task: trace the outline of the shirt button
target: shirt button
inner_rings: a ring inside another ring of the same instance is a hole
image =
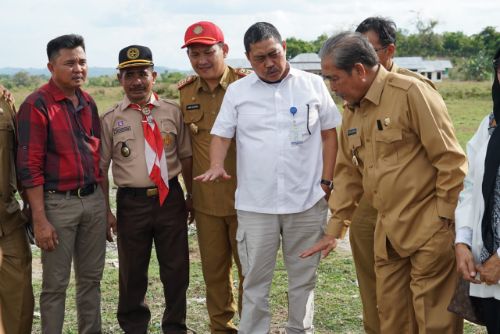
[[[381,218],[385,218],[385,214],[383,214],[382,213]]]
[[[367,137],[366,142],[370,143],[371,141],[369,137],[368,139]]]
[[[373,169],[373,165],[369,165],[370,170],[372,167]]]
[[[373,193],[376,195],[378,193],[376,189]]]

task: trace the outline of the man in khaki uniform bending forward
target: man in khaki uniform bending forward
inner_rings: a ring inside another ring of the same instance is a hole
[[[358,202],[362,195],[378,212],[374,241],[378,309],[381,333],[410,333],[414,331],[430,333],[461,333],[461,321],[453,314],[447,311],[447,306],[454,292],[457,280],[454,256],[454,212],[467,168],[465,156],[455,136],[453,127],[442,98],[432,87],[416,79],[390,72],[379,64],[374,48],[364,36],[358,33],[342,33],[327,40],[321,49],[322,73],[330,82],[332,90],[350,104],[350,110],[344,114],[334,178],[335,187],[330,200],[332,215],[327,228],[325,237],[301,256],[307,256],[321,250],[325,256],[335,247],[336,239],[343,236]]]

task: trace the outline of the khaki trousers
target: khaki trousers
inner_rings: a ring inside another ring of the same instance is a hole
[[[363,309],[363,323],[365,332],[369,334],[376,334],[380,333],[380,326],[377,306],[376,291],[375,259],[374,252],[374,235],[377,218],[377,210],[372,207],[364,197],[362,197],[356,210],[353,216],[349,232],[350,245],[355,266],[358,283]]]
[[[0,237],[0,247],[3,253],[3,261],[0,270],[0,305],[5,333],[10,334],[30,334],[32,326],[34,302],[31,274],[31,251],[25,230],[22,226],[5,236]]]
[[[448,226],[443,223],[443,227],[410,257],[400,257],[387,241],[388,260],[376,257],[375,262],[377,289],[377,296],[381,333],[419,333],[452,334],[463,333],[463,322],[452,313],[447,311],[447,307],[453,295],[456,286],[457,278],[454,250],[454,226]]]
[[[314,330],[313,324],[314,306],[314,291],[320,257],[319,253],[304,259],[299,257],[300,253],[315,244],[324,234],[324,229],[328,207],[323,197],[311,208],[303,212],[291,214],[265,214],[238,210],[238,220],[239,224],[237,234],[238,250],[245,279],[243,286],[243,305],[238,334],[268,334],[270,329],[271,315],[269,311],[269,294],[276,261],[277,253],[281,242],[282,246],[285,267],[288,275],[288,321],[285,328],[287,334],[298,333],[312,334]]]
[[[106,210],[102,191],[99,186],[94,193],[82,198],[70,195],[45,193],[45,209],[48,220],[54,227],[57,233],[59,243],[54,251],[42,251],[42,266],[43,270],[42,287],[40,302],[42,333],[51,334],[57,334],[62,332],[65,309],[66,290],[69,282],[72,260],[74,265],[76,288],[76,300],[78,320],[78,334],[101,333],[101,323],[100,302],[101,298],[100,285],[104,266],[106,243]]]
[[[210,325],[211,333],[237,333],[237,329],[232,320],[236,312],[236,305],[233,290],[233,275],[232,268],[233,258],[238,270],[239,281],[238,284],[238,310],[241,315],[241,308],[243,288],[243,278],[241,274],[241,268],[237,250],[236,233],[238,224],[236,215],[223,217],[219,217],[207,215],[200,212],[196,212],[196,221],[198,241],[201,257],[202,269],[206,287],[206,292],[207,308],[210,319]]]

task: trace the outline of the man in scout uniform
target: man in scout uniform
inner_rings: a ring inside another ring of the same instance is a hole
[[[332,90],[351,106],[344,114],[334,177],[335,187],[329,202],[332,214],[323,239],[300,256],[307,256],[321,250],[325,256],[335,247],[335,238],[343,237],[358,202],[362,195],[378,212],[374,235],[374,247],[378,310],[381,333],[462,333],[462,322],[446,309],[454,292],[457,279],[454,255],[454,212],[467,168],[466,158],[457,140],[444,102],[435,89],[419,80],[388,71],[378,63],[376,52],[366,37],[358,33],[345,32],[329,38],[322,47],[320,54],[323,75],[329,80]]]
[[[24,227],[26,221],[22,214],[15,196],[17,181],[15,167],[15,133],[16,129],[15,122],[15,109],[14,104],[7,90],[0,84],[0,249],[3,254],[3,260],[0,266],[0,306],[2,323],[6,333],[27,334],[31,333],[33,314],[34,301],[31,276],[31,251]]]
[[[352,219],[349,236],[350,244],[355,265],[358,282],[363,308],[363,320],[365,332],[369,334],[373,334],[380,333],[376,296],[376,279],[374,265],[374,238],[375,226],[377,218],[377,211],[368,202],[364,195],[360,200]],[[379,17],[369,17],[359,24],[356,30],[366,36],[377,54],[380,63],[384,68],[393,73],[397,73],[413,77],[435,88],[434,84],[429,80],[420,74],[401,67],[394,63],[393,59],[396,49],[396,26],[393,21]],[[346,111],[349,107],[347,102],[343,107]]]
[[[189,266],[187,232],[187,211],[183,191],[178,180],[179,173],[188,171],[191,166],[191,146],[188,132],[178,105],[169,100],[161,99],[152,91],[157,74],[154,70],[151,50],[145,46],[131,45],[119,51],[118,79],[125,92],[125,97],[101,117],[103,132],[101,167],[106,176],[112,159],[112,171],[114,183],[118,186],[116,220],[110,208],[108,195],[106,197],[109,227],[117,232],[119,263],[119,298],[117,316],[121,328],[127,333],[147,333],[150,312],[145,300],[145,295],[148,285],[147,275],[153,241],[156,249],[166,305],[162,321],[163,333],[186,333],[186,294],[189,278]],[[107,177],[103,183],[105,194],[110,193]],[[184,178],[189,185],[190,178]]]
[[[196,215],[197,232],[206,289],[207,307],[210,319],[210,326],[212,333],[236,333],[237,330],[232,321],[236,308],[233,294],[232,271],[232,257],[237,267],[239,275],[239,287],[238,310],[241,312],[243,278],[241,274],[240,264],[237,252],[236,236],[237,224],[236,212],[234,208],[234,196],[236,188],[236,178],[219,182],[207,183],[194,182],[192,190],[193,204]],[[210,131],[217,116],[227,87],[233,82],[247,75],[249,71],[241,69],[234,69],[226,65],[224,60],[228,52],[228,45],[224,43],[224,37],[220,28],[213,23],[204,21],[192,24],[186,30],[183,48],[187,48],[187,54],[193,69],[197,74],[186,78],[179,83],[181,109],[184,115],[184,121],[189,125],[193,150],[193,174],[198,175],[209,168],[209,146],[211,138]],[[235,144],[233,140],[225,162],[229,173],[236,175],[236,159]]]

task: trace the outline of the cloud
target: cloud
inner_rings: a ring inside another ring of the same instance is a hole
[[[399,27],[414,31],[415,21],[418,14],[423,20],[436,19],[440,22],[435,31],[462,31],[468,34],[476,33],[488,25],[499,27],[497,18],[500,8],[499,1],[477,0],[473,2],[466,0],[424,0],[409,2],[397,0],[374,1],[370,0],[356,0],[345,2],[326,0],[271,0],[220,0],[211,2],[195,0],[172,1],[154,0],[87,0],[83,2],[71,2],[63,0],[28,1],[12,0],[2,0],[2,13],[13,13],[2,17],[2,41],[9,51],[0,53],[0,67],[44,67],[46,63],[45,47],[47,42],[53,37],[72,32],[85,36],[90,66],[116,66],[118,51],[129,44],[143,44],[152,48],[156,64],[173,68],[191,69],[184,50],[180,49],[186,27],[197,21],[209,20],[218,24],[223,30],[230,48],[229,58],[244,58],[243,34],[250,25],[257,21],[267,21],[273,23],[280,31],[284,38],[291,37],[312,40],[324,33],[331,35],[338,31],[352,29],[366,17],[376,15],[386,16],[394,19]]]

